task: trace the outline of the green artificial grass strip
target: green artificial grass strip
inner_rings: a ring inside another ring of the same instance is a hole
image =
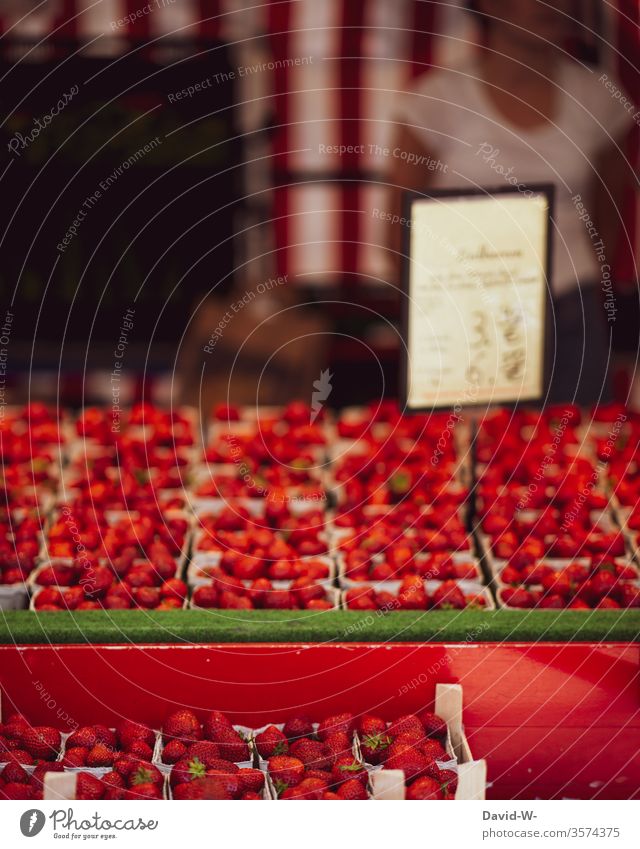
[[[235,611],[229,610],[201,611],[102,611],[33,613],[28,611],[0,612],[0,644],[77,643],[203,643],[256,642],[260,643],[363,642],[581,642],[635,642],[640,640],[640,610],[566,611],[547,610],[527,611],[439,611],[426,613],[418,611],[394,612],[383,615],[365,612],[333,611]]]

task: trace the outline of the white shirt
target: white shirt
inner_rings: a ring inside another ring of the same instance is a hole
[[[432,71],[420,78],[414,88],[400,98],[395,117],[415,134],[436,162],[430,161],[425,172],[425,185],[435,188],[492,188],[508,184],[524,186],[533,183],[552,183],[556,185],[553,242],[552,284],[555,296],[567,293],[582,283],[597,282],[601,277],[602,245],[598,258],[595,251],[599,238],[584,220],[585,207],[591,217],[589,190],[596,175],[596,157],[603,147],[620,138],[624,130],[640,117],[616,82],[575,62],[563,61],[557,77],[558,95],[553,121],[531,129],[518,128],[508,124],[489,99],[475,63],[456,69]],[[613,247],[605,246],[607,263],[612,260]],[[579,207],[575,195],[580,195],[583,206]]]

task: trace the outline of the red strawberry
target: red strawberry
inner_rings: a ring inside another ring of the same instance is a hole
[[[241,783],[238,773],[228,769],[229,763],[226,768],[207,769],[207,777],[211,776],[216,778],[222,782],[225,789],[231,798],[236,799],[241,795]]]
[[[440,771],[436,778],[440,783],[443,794],[445,798],[450,797],[454,797],[457,790],[458,782],[458,778],[457,773],[452,770],[445,769]]]
[[[113,771],[106,773],[102,778],[102,783],[109,787],[120,788],[125,788],[125,782],[123,778],[117,771]]]
[[[250,760],[250,752],[248,744],[234,728],[226,729],[222,728],[217,731],[215,741],[219,749],[221,758],[232,762],[238,762]]]
[[[214,740],[217,732],[220,728],[232,728],[232,723],[221,711],[211,711],[205,718],[203,724],[203,729],[204,737],[209,740]]]
[[[137,740],[141,740],[146,743],[149,747],[153,748],[155,741],[155,734],[148,726],[125,719],[119,723],[116,729],[117,738],[123,750],[127,750],[132,743]]]
[[[124,798],[131,799],[153,799],[158,800],[162,798],[162,789],[160,784],[156,782],[141,782],[134,785],[125,792]]]
[[[337,791],[337,798],[343,800],[367,800],[368,796],[365,784],[360,780],[351,778],[341,784],[341,785]]]
[[[189,746],[186,755],[187,759],[197,758],[207,767],[211,766],[216,760],[225,760],[221,757],[219,745],[211,741],[199,741]]]
[[[368,774],[363,765],[353,757],[353,755],[346,754],[336,758],[332,770],[332,784],[337,785],[349,779],[356,779],[366,784]]]
[[[435,609],[464,609],[466,606],[466,600],[464,594],[455,581],[444,581],[434,592],[432,598],[432,604]]]
[[[344,732],[337,732],[328,735],[323,742],[324,742],[333,755],[334,759],[339,756],[351,752],[352,743],[351,741],[351,737]]]
[[[439,800],[443,798],[443,794],[439,782],[430,777],[424,776],[414,781],[408,788],[406,792],[406,800]]]
[[[223,781],[217,776],[208,776],[203,778],[199,778],[187,783],[180,784],[175,787],[173,791],[173,797],[177,800],[230,800],[232,797],[228,792]]]
[[[387,729],[386,734],[394,739],[401,734],[410,734],[415,737],[418,741],[423,739],[425,735],[423,726],[419,718],[415,715],[409,714],[400,717],[391,723]]]
[[[429,740],[423,741],[420,747],[423,752],[429,761],[436,760],[448,760],[449,758],[444,748],[440,742],[436,740]]]
[[[186,745],[182,741],[176,740],[171,740],[163,747],[162,754],[162,762],[166,764],[175,764],[185,756],[188,750]]]
[[[202,738],[202,729],[196,716],[191,710],[185,709],[181,709],[171,714],[165,721],[163,727],[163,735],[165,740],[169,740],[173,738],[180,740],[188,744]]]
[[[68,767],[77,767],[86,766],[87,757],[89,750],[85,747],[78,746],[66,750],[63,761],[64,765]]]
[[[203,762],[198,758],[189,758],[187,757],[177,762],[173,767],[170,774],[170,782],[172,787],[182,783],[193,781],[193,779],[202,778],[206,775],[207,768]]]
[[[97,743],[88,753],[86,757],[86,766],[94,768],[112,766],[115,756],[113,751],[103,743]]]
[[[305,716],[297,716],[291,718],[284,724],[283,733],[290,742],[298,738],[313,736],[313,725],[311,720]]]
[[[385,733],[364,737],[361,741],[361,751],[365,762],[375,765],[379,764],[385,759],[386,751],[392,742],[392,738]]]
[[[291,755],[302,761],[307,769],[326,770],[330,770],[334,759],[332,753],[325,744],[320,742],[304,738],[298,740],[293,743],[290,750]]]
[[[58,757],[61,746],[61,733],[52,727],[44,726],[26,728],[22,735],[22,744],[27,751],[35,758],[53,761]]]
[[[81,800],[97,800],[102,798],[105,788],[101,781],[92,774],[85,772],[78,772],[76,779],[76,799]]]
[[[84,726],[79,728],[69,736],[66,742],[66,746],[67,750],[79,747],[90,749],[98,742],[98,736],[93,726]]]
[[[110,748],[115,750],[117,746],[116,733],[106,726],[99,724],[93,725],[93,727],[97,740]]]
[[[389,747],[388,753],[385,762],[385,767],[389,769],[398,769],[404,771],[406,780],[410,781],[415,778],[425,774],[426,769],[429,765],[429,761],[423,752],[416,747],[403,743],[396,742]]]
[[[296,791],[295,798],[299,799],[314,800],[320,800],[322,796],[329,788],[329,783],[322,779],[305,777],[295,788]]]
[[[14,761],[7,764],[0,774],[0,776],[5,783],[29,783],[30,779],[29,775],[22,765]]]
[[[426,711],[422,711],[418,716],[427,737],[429,738],[445,740],[447,735],[447,727],[446,722],[434,713]]]
[[[9,800],[25,800],[32,799],[34,794],[34,789],[28,785],[23,783],[11,782],[0,786],[0,799],[3,798]]]
[[[146,762],[141,761],[137,761],[133,769],[129,771],[126,777],[128,786],[130,788],[148,784],[155,784],[162,785],[163,781],[163,776],[156,766]]]
[[[134,740],[127,748],[125,752],[143,761],[151,761],[153,754],[153,749],[142,740]],[[176,740],[171,742],[177,742]]]
[[[340,798],[337,794],[332,792],[333,791],[328,791],[323,794],[322,799],[325,800],[339,800]]]
[[[263,798],[257,792],[248,791],[241,796],[241,800],[260,800]]]
[[[268,759],[268,766],[269,772],[279,794],[283,788],[295,786],[301,782],[305,769],[304,764],[299,759],[285,755],[278,755]]]
[[[284,733],[273,725],[270,725],[255,737],[255,742],[257,750],[262,758],[267,759],[276,755],[286,754],[289,748],[288,741]]]
[[[103,799],[111,801],[119,801],[125,799],[127,792],[125,788],[115,787],[108,787],[105,793]]]
[[[22,749],[13,749],[5,755],[3,755],[3,760],[10,762],[12,761],[18,763],[28,765],[33,765],[34,761],[33,757],[27,752]]]
[[[330,735],[342,731],[351,739],[355,725],[355,718],[353,714],[349,713],[342,713],[325,718],[319,725],[318,732],[318,736],[320,740],[325,741]]]
[[[240,786],[241,792],[254,792],[258,793],[264,788],[265,776],[262,770],[242,768],[237,772],[240,782]]]
[[[369,714],[365,714],[360,719],[358,723],[358,730],[361,737],[365,737],[381,735],[386,731],[387,725],[386,721],[380,717]]]

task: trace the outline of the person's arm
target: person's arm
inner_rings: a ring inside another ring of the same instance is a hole
[[[433,172],[426,168],[424,163],[434,158],[419,140],[411,129],[403,125],[398,125],[393,148],[414,156],[394,157],[389,180],[391,185],[389,210],[390,216],[387,225],[386,243],[391,254],[392,271],[392,283],[399,286],[400,278],[403,225],[395,222],[402,216],[402,190],[425,191],[433,180]]]
[[[600,152],[595,163],[596,169],[591,188],[591,198],[594,222],[602,239],[608,262],[612,262],[622,233],[623,225],[623,208],[625,188],[632,176],[631,168],[624,155],[626,134],[613,142]]]

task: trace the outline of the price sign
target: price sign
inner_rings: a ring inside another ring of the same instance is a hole
[[[545,357],[550,281],[550,228],[553,188],[549,186],[472,192],[435,192],[428,195],[405,193],[404,213],[400,223],[404,227],[403,316],[404,353],[402,382],[406,407],[409,411],[492,403],[499,404],[540,399],[545,392]]]

